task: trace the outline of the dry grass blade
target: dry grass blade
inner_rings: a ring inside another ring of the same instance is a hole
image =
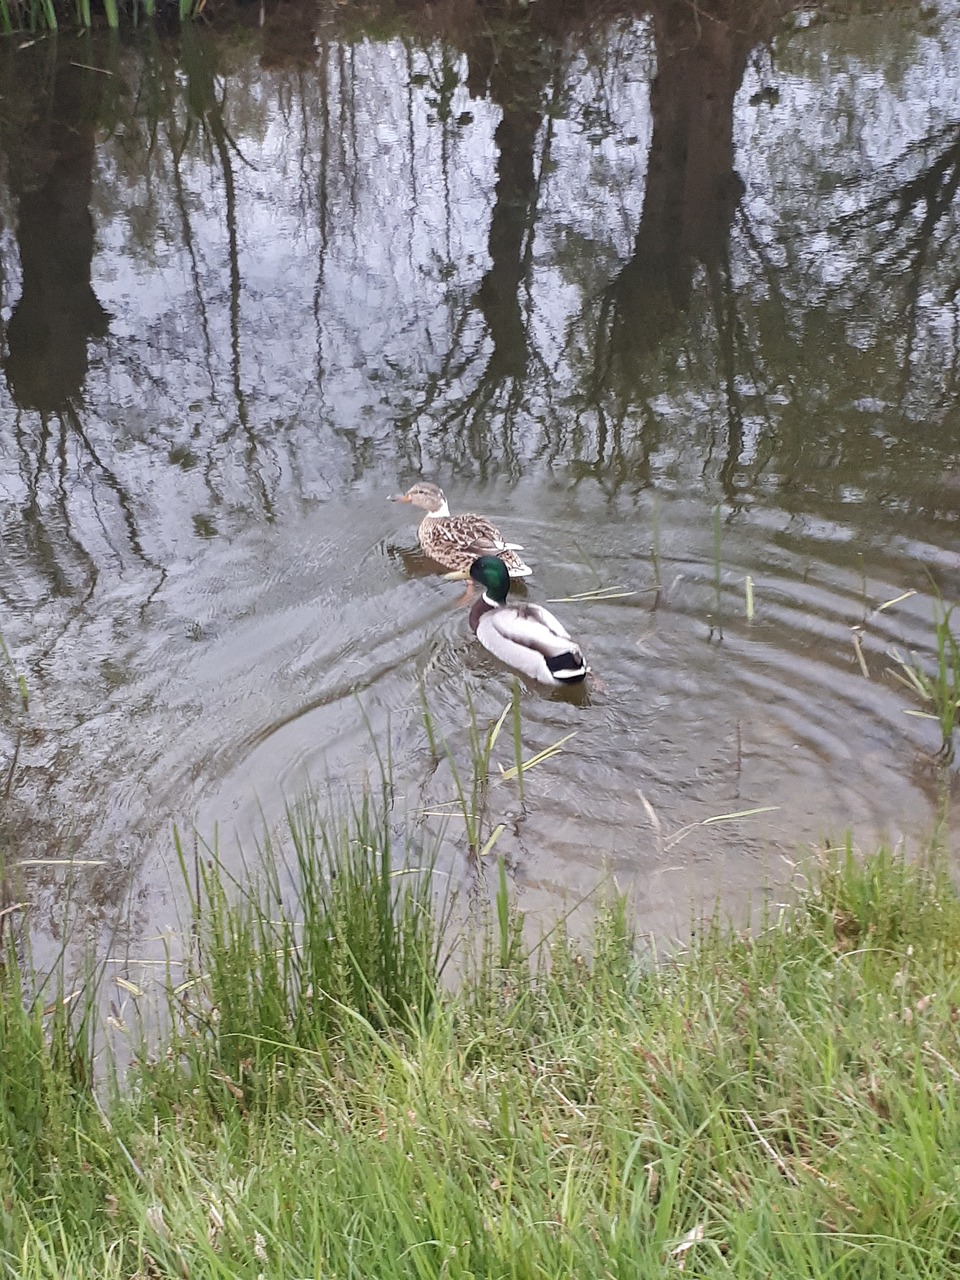
[[[42,1012],[44,1017],[48,1017],[55,1013],[59,1008],[65,1008],[74,1003],[82,994],[82,988],[79,988],[51,1002],[44,1007]]]
[[[565,597],[548,599],[547,603],[579,603],[591,601],[600,601],[625,598],[640,594],[637,589],[627,589],[619,585],[604,587],[582,593],[578,593]]]
[[[896,597],[888,600],[876,607],[875,612],[878,613],[893,607],[898,604],[916,595],[916,590],[912,589],[902,593]]]
[[[576,732],[571,732],[518,766],[512,766],[506,769],[500,766],[501,780],[509,781],[517,777],[521,771],[525,773],[532,768],[556,755],[569,740],[576,736]]]
[[[642,791],[639,788],[637,793],[646,813],[651,825],[658,834],[661,832],[661,822],[653,806]]]
[[[105,68],[91,64],[72,60],[70,65],[83,70],[87,70],[99,74],[112,77],[115,73]]]
[[[711,816],[703,820],[699,825],[706,826],[725,821],[749,817],[778,810],[780,806],[768,805],[770,806],[762,806]]]
[[[859,628],[853,630],[852,635],[852,639],[856,655],[861,672],[865,679],[870,679],[870,675],[863,652]]]
[[[512,708],[512,702],[506,704],[503,710],[488,736],[486,751],[488,756],[492,750],[496,742],[507,716]]]
[[[576,733],[571,732],[526,760],[506,768],[498,762],[499,780],[507,782],[521,777],[528,771],[559,753],[562,748]],[[430,806],[418,810],[419,816],[446,819],[457,818],[470,823],[471,815],[463,809],[463,796],[433,802]],[[506,718],[512,707],[510,702],[504,709],[487,738],[483,755],[482,766],[485,778],[490,754]],[[500,831],[496,831],[480,852],[480,857],[491,848]]]
[[[106,859],[81,859],[67,858],[57,859],[28,858],[18,860],[15,865],[19,867],[57,867],[61,866],[76,867],[96,867],[106,865]]]
[[[176,985],[172,989],[173,996],[179,996],[190,990],[201,986],[210,979],[209,973],[200,973]]]
[[[797,1186],[798,1180],[796,1176],[773,1146],[762,1134],[752,1118],[745,1109],[741,1109],[741,1113],[763,1149],[787,1180]]]
[[[708,827],[721,822],[737,820],[765,813],[778,811],[781,806],[759,806],[759,807],[711,816],[705,819],[687,825],[681,828],[665,842],[664,851],[668,850],[678,843],[691,832],[701,827]]]
[[[900,654],[898,650],[892,648],[888,654],[898,665],[900,670],[890,669],[891,674],[899,681],[925,701],[933,700],[931,690],[914,665]]]
[[[960,1074],[947,1057],[932,1046],[929,1041],[924,1041],[922,1048],[924,1052],[931,1056],[943,1066],[956,1083],[960,1084]]]
[[[505,823],[499,823],[494,829],[479,852],[478,857],[482,859],[489,854],[505,829]]]
[[[145,994],[143,990],[133,982],[118,976],[113,979],[116,985],[130,994],[135,998],[141,997]]]
[[[681,1241],[674,1247],[670,1251],[670,1255],[674,1257],[680,1258],[697,1243],[702,1242],[705,1237],[705,1226],[701,1223],[693,1227]]]

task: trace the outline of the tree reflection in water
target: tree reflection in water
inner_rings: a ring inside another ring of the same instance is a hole
[[[37,816],[50,777],[70,775],[93,706],[120,722],[139,712],[114,693],[137,662],[166,581],[214,541],[364,484],[392,487],[420,471],[589,478],[609,494],[639,492],[665,471],[735,505],[761,489],[788,512],[803,504],[827,518],[854,486],[902,518],[956,515],[957,337],[959,125],[944,96],[919,103],[917,86],[901,73],[918,51],[951,74],[952,45],[929,13],[887,18],[918,43],[844,51],[819,81],[813,43],[828,54],[847,28],[804,29],[777,0],[594,6],[583,0],[541,0],[529,7],[466,3],[349,13],[298,3],[265,7],[262,30],[211,32],[1,51],[0,200],[5,314],[7,412],[2,415],[5,632],[39,688],[68,647],[47,740],[18,756]],[[875,105],[860,93],[864,68],[897,61],[883,87],[889,118],[907,122],[858,148],[856,117]],[[76,659],[98,628],[108,631],[113,665]],[[53,808],[29,830],[50,848],[64,827]],[[110,805],[94,792],[75,829]],[[5,710],[11,758],[20,720]]]

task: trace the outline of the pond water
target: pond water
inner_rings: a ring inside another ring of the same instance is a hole
[[[633,593],[554,606],[585,648],[595,675],[581,697],[521,689],[524,755],[573,737],[529,774],[522,804],[514,784],[492,783],[488,811],[520,905],[547,919],[611,878],[630,892],[639,927],[665,937],[686,929],[692,900],[742,904],[790,881],[795,865],[826,840],[956,843],[951,770],[935,759],[940,731],[894,674],[893,648],[933,669],[934,606],[960,592],[960,403],[960,43],[952,5],[840,16],[733,3],[693,29],[688,8],[664,3],[591,20],[577,6],[542,3],[511,16],[456,4],[441,12],[267,6],[234,30],[8,41],[0,53],[0,296],[5,334],[0,400],[0,627],[11,657],[2,675],[3,834],[8,899],[25,902],[42,957],[55,948],[68,899],[103,948],[152,955],[183,901],[171,830],[197,831],[239,868],[303,786],[357,787],[376,770],[371,740],[392,742],[398,821],[438,829],[455,784],[429,753],[421,695],[460,765],[470,762],[468,696],[484,732],[510,700],[512,680],[469,636],[461,592],[416,551],[416,516],[386,498],[421,475],[444,486],[453,510],[482,510],[528,551],[531,599],[556,599],[613,587]],[[459,889],[483,878],[453,817],[441,841],[441,872]],[[509,725],[493,748],[494,767],[515,762]]]

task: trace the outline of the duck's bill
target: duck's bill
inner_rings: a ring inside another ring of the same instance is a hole
[[[450,571],[442,575],[442,579],[448,581],[461,581],[470,580],[470,573],[466,570],[457,570],[455,571]]]
[[[388,495],[388,501],[397,502],[409,503],[411,500],[409,496],[405,494],[398,494],[396,495]]]

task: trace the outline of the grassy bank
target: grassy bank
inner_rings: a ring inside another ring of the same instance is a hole
[[[747,937],[718,925],[705,931],[689,954],[654,967],[637,956],[620,905],[601,913],[589,959],[560,938],[541,956],[527,956],[504,887],[473,938],[467,975],[454,995],[439,986],[441,925],[428,874],[396,873],[384,803],[369,801],[338,823],[322,824],[310,810],[294,817],[293,861],[243,895],[208,863],[196,903],[194,970],[170,992],[170,1024],[160,1049],[96,1097],[81,1000],[24,1011],[14,955],[8,954],[0,1019],[0,1273],[20,1277],[486,1277],[647,1276],[943,1277],[960,1271],[960,903],[945,876],[880,855],[861,867],[850,857],[830,866],[796,906]]]

